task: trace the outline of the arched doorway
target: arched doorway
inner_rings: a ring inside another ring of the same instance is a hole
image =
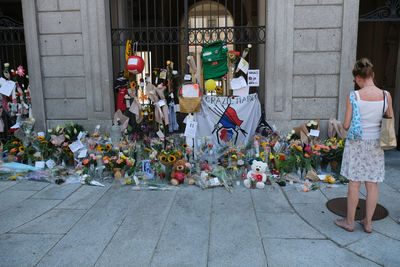
[[[390,92],[393,99],[393,106],[395,114],[396,132],[399,128],[400,112],[400,0],[365,0],[360,1],[357,49],[357,58],[364,57],[370,58],[374,65],[376,83],[381,88]]]

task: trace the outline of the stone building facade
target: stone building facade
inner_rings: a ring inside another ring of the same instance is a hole
[[[265,64],[260,64],[262,88],[262,101],[266,110],[267,120],[285,132],[307,120],[320,118],[322,122],[322,132],[326,130],[329,117],[343,119],[347,94],[353,89],[353,79],[351,72],[357,54],[357,35],[360,0],[258,0],[258,21],[265,20],[266,34],[266,45],[258,48],[257,54]],[[115,110],[112,86],[112,55],[110,29],[110,0],[22,0],[29,70],[32,92],[33,109],[40,128],[52,127],[66,120],[73,120],[90,127],[100,123],[107,127],[111,125],[111,119]],[[397,119],[400,99],[395,100]],[[397,81],[397,88],[399,92],[400,81]],[[397,80],[400,74],[398,63]],[[395,97],[400,97],[400,92]]]

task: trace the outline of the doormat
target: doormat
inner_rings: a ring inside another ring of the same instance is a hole
[[[347,213],[347,198],[343,197],[344,198],[337,198],[329,200],[326,204],[327,208],[333,213],[337,215],[342,217],[346,217]],[[365,217],[366,211],[366,203],[365,199],[359,199],[359,201],[356,209],[355,220],[361,220]],[[386,208],[379,204],[377,204],[372,220],[380,220],[384,218],[389,214]]]

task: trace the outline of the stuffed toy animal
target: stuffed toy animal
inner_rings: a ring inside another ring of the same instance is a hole
[[[180,159],[175,162],[173,166],[173,169],[171,173],[171,179],[170,181],[172,185],[176,186],[184,182],[185,178],[185,176],[188,181],[188,184],[192,185],[196,182],[190,177],[190,164],[185,161],[187,160],[183,159]]]
[[[267,177],[266,173],[268,168],[268,164],[261,161],[255,160],[254,159],[251,166],[251,170],[247,173],[247,177],[244,181],[244,183],[245,187],[250,188],[250,187],[255,188],[263,189],[264,188]]]

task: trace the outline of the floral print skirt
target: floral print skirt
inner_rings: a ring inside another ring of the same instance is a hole
[[[348,179],[353,181],[370,182],[383,182],[385,174],[384,151],[380,148],[379,139],[377,140],[346,140],[343,156],[342,165],[340,174]]]

